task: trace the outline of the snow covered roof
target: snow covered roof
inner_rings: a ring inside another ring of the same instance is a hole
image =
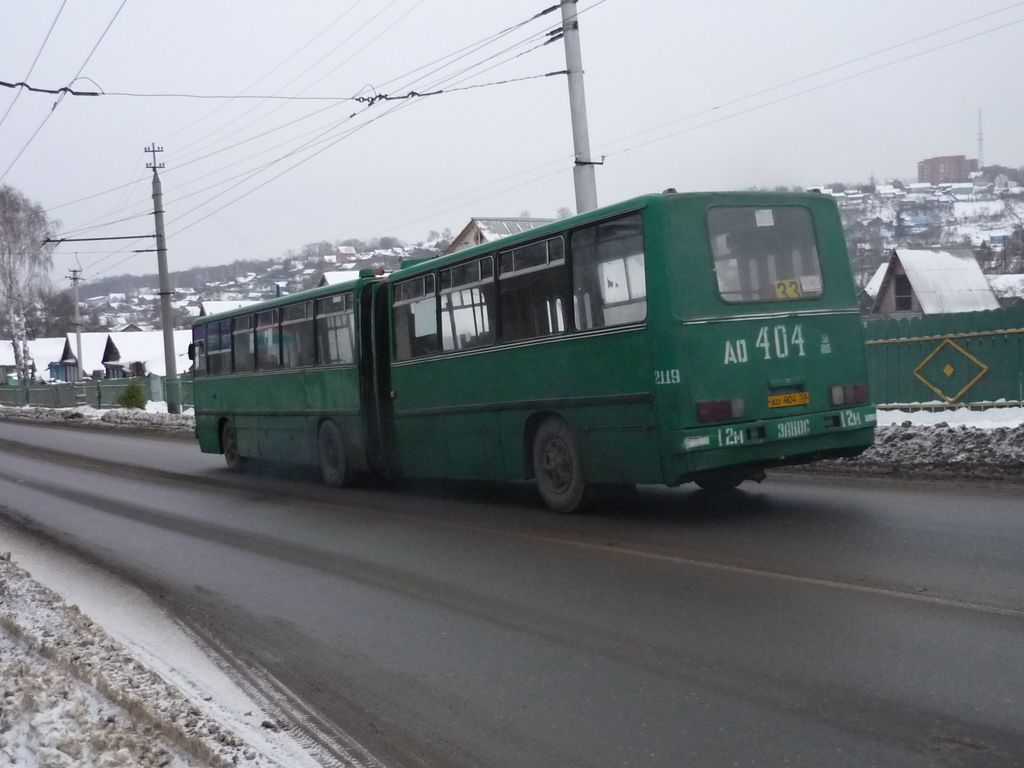
[[[126,369],[133,363],[144,363],[146,373],[161,376],[166,374],[162,330],[145,332],[111,333],[109,336],[114,348],[103,360],[105,365],[118,364]],[[191,338],[191,329],[173,331],[177,373],[188,368],[187,351]]]
[[[461,249],[487,242],[491,242],[510,235],[525,232],[542,225],[554,221],[554,219],[521,217],[503,218],[483,218],[473,217],[452,241],[445,253],[452,253]]]
[[[893,275],[897,263],[901,265],[924,314],[938,314],[979,311],[999,308],[999,303],[971,250],[925,250],[900,248],[895,250],[885,276],[887,280]]]
[[[323,272],[318,286],[335,285],[357,279],[360,274],[359,270],[344,270],[342,271],[327,271]]]
[[[889,265],[888,263],[882,263],[863,289],[865,293],[872,298],[876,297],[881,286]]]
[[[109,332],[82,332],[81,336],[82,348],[82,360],[78,361],[81,374],[87,376],[98,370],[103,371],[103,358],[109,336]],[[70,361],[77,360],[77,353],[76,334],[70,331],[62,340],[63,344],[61,350],[51,362],[57,362],[65,358]],[[41,372],[43,367],[37,359],[36,365]],[[134,331],[123,335],[134,335]],[[64,355],[65,349],[68,354]]]
[[[207,301],[205,300],[200,302],[199,316],[213,315],[247,306],[256,302],[245,300],[223,301]]]
[[[1002,298],[1017,297],[1024,298],[1024,274],[1007,274],[1003,275],[987,275],[988,282],[997,296]]]

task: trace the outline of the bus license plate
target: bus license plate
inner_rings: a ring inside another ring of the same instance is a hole
[[[810,392],[794,392],[768,396],[768,408],[778,408],[802,405],[806,405],[810,403]]]

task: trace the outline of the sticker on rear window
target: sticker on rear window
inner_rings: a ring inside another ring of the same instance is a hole
[[[774,226],[774,217],[772,209],[760,209],[755,211],[755,222],[758,227],[770,227]]]
[[[803,294],[818,294],[821,292],[822,284],[822,278],[818,275],[802,275],[800,278],[800,283]]]

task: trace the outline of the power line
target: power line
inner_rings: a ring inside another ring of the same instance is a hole
[[[394,78],[381,84],[378,89],[382,89],[394,82],[402,77],[406,77],[410,75],[432,66],[439,61],[443,61],[447,59],[458,57],[460,55],[465,55],[467,51],[474,52],[494,42],[511,33],[534,20],[559,7],[554,5],[553,7],[536,14],[523,21],[505,28],[489,35],[477,42],[464,47],[459,50],[414,69],[405,75],[400,76],[400,78]],[[290,125],[310,118],[318,114],[333,108],[337,105],[330,105],[313,113],[290,121],[274,129],[269,129],[256,136],[262,136],[279,129],[282,129]],[[401,87],[397,90],[411,90],[421,78],[418,79]],[[359,51],[356,51],[327,74],[337,70],[340,66],[353,58]],[[183,157],[185,163],[179,163],[179,168],[191,161],[191,156],[186,152]],[[317,83],[321,81],[325,75],[315,81],[300,92],[300,95]],[[247,142],[249,140],[244,140],[240,142],[236,142],[228,147],[224,147],[220,149],[229,149],[234,146]],[[244,130],[254,124],[251,121],[249,124],[238,130]],[[284,87],[296,81],[298,77],[291,79]],[[260,119],[264,119],[278,109],[276,108]],[[441,67],[431,72],[428,72],[425,77],[445,67]],[[207,156],[221,150],[213,150],[205,156]],[[254,108],[243,114],[250,114],[256,107]],[[299,75],[304,74],[309,71],[310,67]],[[414,9],[410,9],[405,15],[406,15]],[[340,45],[331,51],[333,53]],[[326,57],[322,57],[317,63]],[[389,29],[395,25],[393,23]],[[367,86],[367,88],[372,88],[372,86]],[[218,131],[223,129],[223,125]],[[194,143],[188,146],[194,146]]]
[[[392,0],[371,16],[367,21],[345,37],[333,48],[326,54],[282,86],[277,93],[286,88],[302,77],[327,57],[331,55],[361,32],[368,26],[379,18],[399,0]],[[197,145],[206,141],[229,127],[233,126],[239,120],[260,107],[259,103],[232,120],[228,121],[199,139],[182,147],[181,152],[182,159],[188,159],[188,150]],[[239,130],[247,128],[250,123]],[[269,115],[265,115],[264,119]]]
[[[1024,0],[998,9],[903,41],[838,63],[767,87],[744,95],[733,98],[719,104],[611,141],[606,146],[624,141],[682,122],[746,101],[819,76],[884,54],[933,37],[1024,5]]]
[[[63,98],[64,94],[61,94],[39,125],[0,176],[0,182],[4,179],[34,140],[53,114]],[[77,80],[105,37],[127,2],[127,0],[122,0],[120,5],[72,79],[71,85]]]
[[[845,82],[936,52],[985,35],[993,33],[1024,22],[1024,17],[916,53],[798,91],[712,120],[639,143],[614,152],[607,152],[608,156],[624,153],[656,143],[746,114],[756,111]],[[690,119],[696,115],[708,113],[718,108],[712,108],[683,119]],[[625,140],[621,139],[609,142],[606,146]],[[655,128],[640,133],[649,132]]]
[[[445,61],[464,57],[468,53],[473,53],[527,25],[531,22],[559,9],[559,5],[553,5],[525,19],[460,48],[409,71],[404,74],[381,83],[380,88],[388,86],[401,79],[407,78],[417,72]],[[178,170],[194,163],[228,150],[245,144],[337,107],[342,102],[336,102],[308,115],[300,117],[228,146],[199,157],[178,164],[174,170]],[[143,179],[139,179],[50,207],[46,212],[51,212],[66,207],[90,200],[140,183]],[[323,128],[316,128],[296,138],[300,139],[315,133],[320,134]],[[579,12],[582,13],[607,1],[599,0],[598,2]],[[220,172],[214,171],[193,179],[192,182]],[[230,178],[220,183],[225,183],[249,172],[247,172]],[[275,146],[280,147],[296,139],[292,139]],[[440,67],[426,74],[432,74],[444,68]],[[332,25],[342,18],[345,14],[341,14]],[[353,116],[350,116],[341,122],[346,122]],[[338,126],[338,122],[332,122],[332,126]],[[259,80],[255,81],[254,84],[265,78],[266,74]],[[418,80],[414,80],[410,85],[415,85]],[[107,214],[102,218],[106,218],[113,214]],[[282,64],[294,57],[294,54]],[[263,152],[250,156],[255,157]],[[550,34],[550,30],[542,34]],[[115,215],[123,207],[114,212]]]
[[[396,101],[414,98],[440,95],[457,90],[467,90],[467,88],[440,89],[428,92],[419,92],[412,90],[400,94],[379,93],[375,91],[368,96],[358,94],[344,97],[334,96],[289,96],[267,95],[236,96],[213,94],[113,92],[109,91],[77,91],[69,87],[53,88],[36,87],[24,82],[11,83],[0,79],[0,87],[21,88],[33,92],[77,96],[115,96],[147,98],[219,99],[224,100],[251,99],[297,101],[328,101],[336,103],[353,102],[370,106],[380,101]],[[505,84],[563,73],[563,71],[481,84],[472,87],[484,87]],[[528,50],[517,57],[529,52]]]
[[[373,119],[368,122],[354,128],[338,137],[329,137],[325,138],[327,134],[344,123],[356,116],[355,114],[323,131],[315,138],[309,141],[304,145],[294,149],[282,156],[258,168],[251,173],[244,179],[219,193],[205,203],[199,205],[179,216],[175,221],[179,221],[218,197],[240,186],[261,172],[293,155],[317,145],[327,143],[325,146],[281,172],[239,196],[235,198],[229,203],[216,209],[215,212],[219,211],[251,194],[281,176],[307,162],[351,135],[371,123],[386,116],[397,109],[406,106],[412,102],[406,101],[407,102]],[[530,42],[538,36],[532,34],[530,37],[520,41],[485,58],[481,61],[473,63],[456,73],[446,76],[435,83],[440,84],[466,73],[480,65]],[[488,71],[501,64],[519,57],[522,53],[511,57],[504,62],[499,62],[483,71]],[[543,46],[551,39],[551,35],[549,31],[545,36],[549,39],[529,50],[531,51]],[[189,224],[186,228],[190,228],[208,217],[203,217]],[[533,77],[546,77],[550,75],[546,74]],[[465,79],[458,82],[464,82]],[[423,80],[422,76],[419,80]],[[366,107],[368,109],[371,104]]]
[[[27,72],[24,77],[25,81],[30,77],[61,15],[67,0],[62,0],[61,4]],[[20,89],[15,95],[4,114],[0,119],[0,128],[2,126],[21,95]]]
[[[364,1],[356,0],[351,5],[318,33],[298,47],[290,54],[270,68],[262,75],[241,91],[239,95],[245,94],[249,90],[280,70],[302,52],[324,35]],[[221,104],[205,114],[169,134],[165,139],[174,137],[210,117],[226,105]]]

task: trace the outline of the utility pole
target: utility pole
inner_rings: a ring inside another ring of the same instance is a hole
[[[599,164],[592,161],[590,151],[577,9],[577,0],[561,0],[562,29],[565,55],[575,159],[574,170],[574,179],[577,213],[582,213],[597,208],[597,195],[594,165]]]
[[[78,368],[76,380],[84,380],[82,349],[80,308],[79,299],[78,284],[83,278],[81,277],[82,269],[70,269],[70,274],[67,278],[71,280],[73,287],[74,311],[74,325],[76,337],[76,351],[78,363]]]
[[[173,319],[169,279],[162,193],[162,187],[157,170],[165,165],[156,161],[156,154],[165,151],[154,143],[143,151],[152,154],[153,160],[145,166],[153,170],[152,193],[153,198],[159,279],[159,292],[161,304],[161,321],[163,333],[165,365],[165,391],[168,413],[179,414],[181,410],[176,365],[176,359],[173,330]]]
[[[980,170],[984,167],[983,152],[983,141],[982,118],[982,111],[980,107],[978,110],[978,134],[977,138],[978,148],[978,169]]]

